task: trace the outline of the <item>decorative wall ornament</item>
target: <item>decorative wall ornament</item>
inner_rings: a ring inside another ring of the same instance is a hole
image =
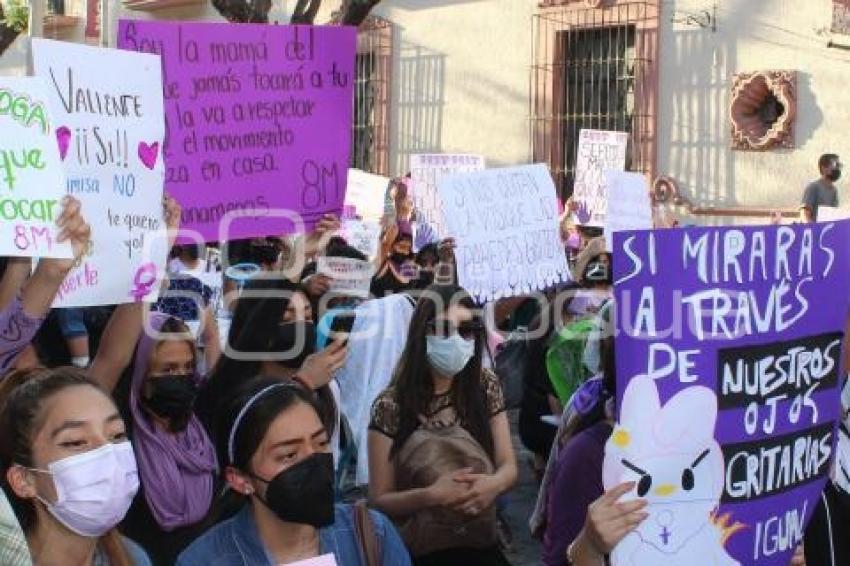
[[[732,148],[739,150],[763,151],[775,148],[790,149],[794,147],[794,128],[796,113],[796,72],[787,70],[767,70],[734,75],[731,100],[729,112],[732,126]]]

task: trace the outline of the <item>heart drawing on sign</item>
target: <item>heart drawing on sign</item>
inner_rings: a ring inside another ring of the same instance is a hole
[[[138,154],[141,161],[147,168],[152,170],[155,166],[157,161],[159,149],[159,142],[155,142],[152,144],[148,144],[144,142],[140,142],[138,146]]]
[[[59,148],[60,156],[61,160],[64,161],[66,157],[69,148],[71,137],[71,130],[66,126],[58,127],[55,132]]]

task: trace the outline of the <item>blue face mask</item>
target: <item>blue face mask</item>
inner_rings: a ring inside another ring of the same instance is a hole
[[[432,368],[441,375],[448,377],[453,377],[462,371],[473,357],[475,350],[475,342],[471,340],[466,340],[456,332],[448,337],[426,336],[426,348],[428,360]]]

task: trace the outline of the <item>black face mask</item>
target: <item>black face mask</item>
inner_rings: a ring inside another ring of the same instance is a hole
[[[280,353],[286,352],[291,358],[284,360],[277,360],[282,366],[292,369],[297,369],[301,367],[308,356],[315,352],[316,340],[316,332],[314,323],[310,321],[301,321],[297,322],[283,323],[278,325],[277,334],[272,341],[271,348],[273,352]]]
[[[159,417],[168,419],[172,422],[174,431],[178,431],[184,429],[190,417],[198,391],[193,374],[185,374],[183,375],[172,375],[156,377],[149,377],[150,389],[150,395],[143,400],[144,405]]]
[[[418,288],[423,289],[429,287],[433,282],[435,278],[435,274],[433,271],[420,269],[419,273],[418,282]]]
[[[333,457],[331,453],[315,453],[304,460],[281,472],[270,481],[254,476],[257,479],[267,484],[265,498],[260,499],[281,521],[310,525],[318,529],[334,523],[334,480]]]
[[[411,259],[411,255],[395,252],[390,255],[390,261],[395,264],[399,265]]]
[[[830,181],[834,182],[838,181],[841,177],[841,169],[835,168],[830,171],[827,175],[827,177]]]

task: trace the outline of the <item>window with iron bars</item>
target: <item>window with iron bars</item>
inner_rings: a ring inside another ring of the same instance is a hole
[[[375,17],[369,17],[361,26],[358,33],[358,48],[356,58],[356,73],[354,89],[354,102],[352,132],[351,166],[367,172],[389,176],[389,150],[390,80],[392,65],[392,32],[391,25],[388,21]]]
[[[599,8],[591,8],[582,3],[565,0],[548,0],[535,18],[531,88],[532,152],[535,160],[548,163],[560,196],[565,199],[572,194],[579,135],[582,128],[628,132],[627,169],[642,172],[651,177],[655,169],[655,129],[657,86],[656,66],[658,43],[659,8],[657,0],[625,0]]]

